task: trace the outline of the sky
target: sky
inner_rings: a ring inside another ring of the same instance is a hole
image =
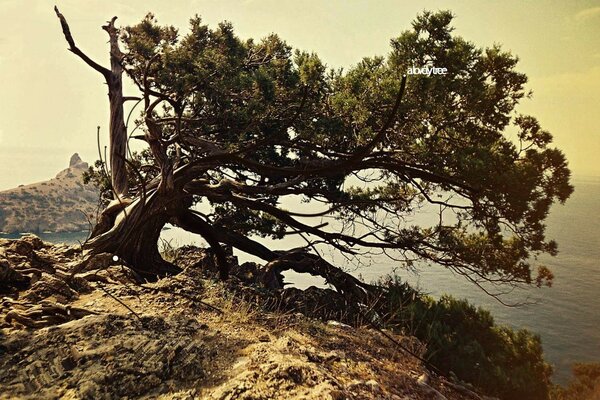
[[[316,52],[329,67],[349,67],[365,56],[384,55],[389,52],[389,41],[408,28],[416,15],[423,10],[450,9],[455,15],[456,33],[482,47],[498,43],[520,57],[519,70],[529,76],[528,88],[534,92],[533,98],[524,101],[517,111],[536,116],[544,128],[555,136],[555,145],[566,153],[574,176],[600,176],[600,129],[597,120],[600,109],[600,1],[509,0],[505,1],[480,1],[304,0],[195,0],[183,1],[131,0],[123,1],[91,0],[0,0],[0,190],[49,178],[67,166],[70,156],[77,151],[88,162],[97,159],[96,126],[101,126],[102,140],[106,144],[108,117],[107,91],[101,76],[69,52],[53,9],[55,2],[67,19],[78,46],[99,63],[108,66],[108,47],[106,33],[99,28],[114,15],[119,17],[117,22],[124,25],[137,23],[149,11],[153,12],[161,23],[174,25],[185,31],[190,17],[198,13],[211,27],[223,20],[230,20],[241,38],[263,38],[274,31],[295,48]],[[132,87],[127,85],[125,94],[136,95]]]

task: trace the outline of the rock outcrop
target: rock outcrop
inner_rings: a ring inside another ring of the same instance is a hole
[[[459,389],[446,379],[432,373],[417,359],[398,348],[396,343],[421,355],[425,348],[417,339],[365,327],[323,322],[313,318],[312,313],[266,311],[259,301],[239,297],[249,286],[236,277],[225,284],[215,281],[210,252],[200,249],[176,256],[184,269],[181,274],[152,283],[139,284],[130,269],[107,254],[84,260],[79,248],[45,243],[33,235],[16,240],[0,239],[0,265],[13,282],[0,287],[0,399],[139,399],[364,399],[423,400],[437,398],[451,400],[485,398]]]
[[[83,185],[82,175],[88,168],[88,164],[82,160],[76,152],[70,159],[69,167],[57,174],[55,178],[45,181],[27,185],[21,185],[16,188],[0,192],[0,232],[12,233],[29,232],[72,232],[84,230],[89,228],[88,218],[94,219],[98,201],[98,190],[91,185]]]
[[[78,153],[76,153],[71,156],[69,164],[69,168],[73,168],[86,169],[88,168],[88,164],[81,159]]]

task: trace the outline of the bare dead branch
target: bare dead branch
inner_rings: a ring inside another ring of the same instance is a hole
[[[103,67],[94,61],[76,46],[75,42],[73,38],[68,24],[64,16],[60,12],[56,5],[54,8],[56,14],[60,21],[63,33],[67,42],[69,45],[69,50],[78,56],[91,67],[95,70],[99,72],[108,80],[110,76],[111,71],[104,67]]]

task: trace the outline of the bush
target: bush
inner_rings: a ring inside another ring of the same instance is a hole
[[[596,400],[600,399],[600,363],[577,363],[573,365],[573,378],[567,387],[555,386],[551,393],[551,400]]]
[[[509,327],[496,325],[490,313],[482,308],[476,308],[465,300],[459,300],[447,295],[436,300],[413,289],[397,277],[390,277],[379,283],[386,288],[386,303],[380,305],[380,311],[386,316],[387,324],[403,330],[407,333],[417,337],[427,345],[426,359],[447,375],[454,374],[461,380],[469,383],[489,395],[497,396],[503,399],[548,399],[551,385],[550,380],[553,368],[543,360],[541,341],[539,336],[524,329],[514,330]]]

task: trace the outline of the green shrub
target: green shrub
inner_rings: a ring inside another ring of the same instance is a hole
[[[159,241],[159,251],[164,260],[169,262],[173,262],[176,258],[178,253],[179,246],[177,242],[173,243],[173,239],[167,240],[160,238]]]
[[[553,389],[550,396],[552,400],[595,400],[600,399],[600,363],[577,363],[573,365],[573,378],[567,387],[555,386]]]
[[[509,327],[497,325],[489,312],[481,308],[476,308],[465,300],[459,300],[447,295],[443,296],[438,300],[418,292],[397,277],[390,277],[379,283],[386,288],[386,302],[379,305],[379,311],[384,315],[388,325],[402,329],[407,333],[415,336],[427,345],[426,359],[447,375],[453,373],[461,380],[469,383],[489,395],[497,396],[503,399],[548,399],[550,388],[551,366],[544,361],[540,337],[524,329],[514,330]]]

